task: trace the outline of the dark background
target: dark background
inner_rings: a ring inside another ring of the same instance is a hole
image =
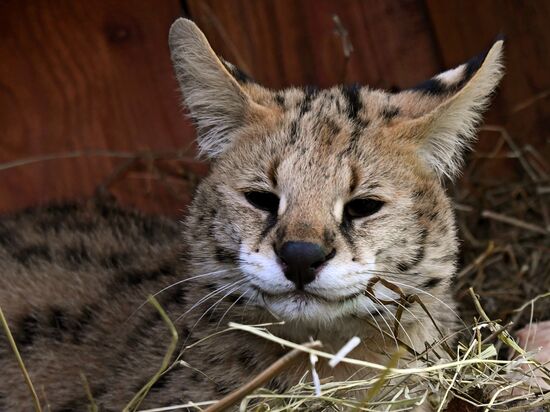
[[[166,37],[171,23],[181,14],[196,20],[218,53],[238,65],[263,84],[272,88],[306,84],[327,85],[358,82],[376,87],[395,88],[411,86],[444,69],[455,66],[488,47],[499,33],[506,34],[506,76],[486,123],[505,127],[520,148],[532,147],[539,156],[549,159],[550,89],[550,1],[372,0],[173,0],[149,1],[0,0],[0,213],[56,199],[89,196],[101,185],[123,202],[145,210],[180,215],[198,178],[206,172],[206,165],[194,160],[193,127],[184,117],[170,63]],[[485,163],[476,173],[489,179],[506,181],[525,171],[504,156]],[[489,152],[502,140],[496,132],[482,132],[478,152]],[[343,48],[344,30],[354,50],[347,62]],[[342,24],[337,31],[332,15],[337,15]]]

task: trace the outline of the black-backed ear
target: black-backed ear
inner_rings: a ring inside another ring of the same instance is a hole
[[[395,95],[395,102],[410,118],[395,126],[400,135],[415,142],[418,153],[425,163],[439,175],[452,178],[458,174],[462,165],[464,152],[472,143],[475,138],[476,130],[483,113],[503,74],[502,56],[503,40],[497,40],[489,51],[455,68],[442,73],[414,88]]]
[[[244,125],[257,104],[252,101],[240,85],[235,73],[242,77],[242,73],[229,63],[220,60],[210,46],[205,36],[193,22],[187,19],[180,18],[174,22],[170,29],[169,38],[169,44],[175,73],[184,97],[184,102],[196,124],[197,128],[200,153],[212,158],[218,156],[230,147],[239,128]]]

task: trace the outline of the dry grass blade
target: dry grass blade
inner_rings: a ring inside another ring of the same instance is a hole
[[[246,397],[258,401],[254,408],[279,412],[304,410],[342,411],[346,410],[367,411],[396,410],[414,410],[420,403],[430,402],[434,410],[443,411],[453,398],[486,410],[528,410],[546,403],[548,396],[536,390],[532,382],[534,370],[541,371],[541,365],[530,354],[521,350],[506,330],[510,324],[503,327],[489,317],[472,289],[471,294],[479,315],[484,321],[471,327],[472,333],[469,343],[460,342],[454,360],[425,358],[425,366],[404,368],[398,366],[398,360],[408,353],[404,349],[386,365],[376,364],[359,359],[343,358],[341,362],[369,368],[377,374],[372,379],[336,381],[321,381],[321,396],[316,396],[314,384],[304,380],[281,394],[261,389]],[[332,359],[335,355],[285,340],[273,335],[263,326],[250,326],[231,323],[230,328],[244,331],[293,349],[313,354],[321,358]],[[518,357],[508,360],[499,359],[495,344],[499,340],[508,348],[518,353]],[[354,394],[357,390],[364,391],[366,397],[360,402]],[[523,391],[521,396],[514,395],[516,389]],[[541,295],[535,301],[543,300],[545,296]],[[484,396],[479,394],[480,387]]]
[[[255,390],[259,388],[266,383],[272,378],[288,367],[300,357],[304,352],[298,349],[293,349],[275,362],[264,371],[247,383],[229,394],[213,405],[209,406],[204,412],[216,412],[223,411],[240,401]],[[321,347],[321,343],[318,341],[305,343],[300,346],[311,348]]]
[[[88,381],[85,375],[81,371],[80,376],[82,381],[85,389],[86,394],[90,403],[89,410],[89,412],[98,412],[99,410],[97,405],[95,401]]]
[[[394,353],[390,359],[387,365],[387,369],[381,374],[376,382],[367,392],[366,396],[361,403],[355,410],[362,410],[360,409],[369,405],[369,404],[374,398],[381,390],[383,386],[386,382],[391,369],[395,369],[398,365],[399,360],[404,356],[405,352],[404,348],[399,348],[399,350]]]
[[[38,412],[42,412],[42,410],[40,402],[27,370],[25,366],[14,339],[6,319],[3,312],[0,307],[0,321],[4,330],[9,343],[13,351],[16,358],[18,364],[24,376],[25,381],[31,393],[32,398],[34,405],[35,410]]]
[[[493,333],[494,333],[500,330],[500,325],[494,325],[493,323],[484,310],[481,305],[478,298],[474,292],[473,288],[469,288],[469,292],[479,313],[482,317],[488,324]],[[496,335],[497,337],[520,354],[524,356],[525,351],[518,345],[510,335],[508,331],[504,328]]]
[[[527,222],[522,221],[518,219],[501,214],[488,210],[483,210],[481,215],[484,217],[496,220],[528,230],[545,235],[550,235],[550,231],[543,228]]]
[[[148,300],[149,303],[154,306],[169,329],[172,337],[171,342],[164,357],[160,368],[157,372],[145,385],[132,399],[123,410],[123,412],[128,412],[137,410],[137,409],[151,388],[162,375],[169,365],[176,348],[179,337],[178,338],[178,333],[174,325],[155,297],[149,295]]]

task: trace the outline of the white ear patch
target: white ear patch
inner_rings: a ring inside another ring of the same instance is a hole
[[[462,165],[462,156],[466,148],[470,146],[474,139],[479,122],[492,94],[495,90],[503,74],[502,55],[503,41],[497,41],[488,52],[478,69],[479,59],[474,59],[465,64],[436,76],[435,80],[450,86],[450,95],[443,94],[442,103],[426,114],[412,121],[411,129],[417,128],[422,137],[418,151],[421,158],[440,176],[445,176],[451,178],[457,175]],[[460,87],[457,91],[452,91],[453,86]]]
[[[462,64],[462,65],[439,74],[439,75],[435,76],[436,79],[449,86],[455,84],[461,80],[464,76],[464,72],[467,64]]]

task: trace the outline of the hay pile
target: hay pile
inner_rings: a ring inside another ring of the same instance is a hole
[[[505,324],[513,320],[515,329],[534,320],[550,319],[550,299],[541,299],[527,311],[519,312],[513,310],[550,289],[550,166],[544,157],[528,145],[520,148],[504,128],[486,125],[483,132],[494,134],[497,138],[495,148],[488,154],[474,153],[459,187],[455,193],[457,218],[462,244],[462,268],[457,276],[457,298],[460,303],[464,319],[470,320],[476,312],[467,294],[467,288],[471,285],[482,298],[484,308],[493,319],[501,319]],[[498,166],[516,169],[512,179],[505,181],[489,169],[492,163],[503,161],[507,162]]]

